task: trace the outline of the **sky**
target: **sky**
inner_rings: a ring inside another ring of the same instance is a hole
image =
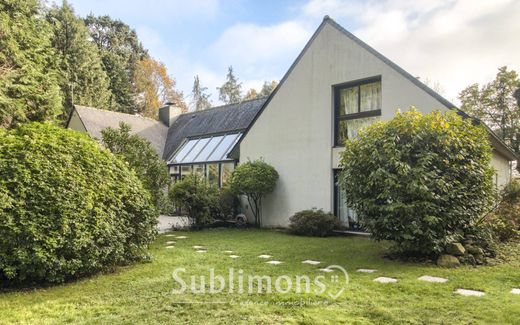
[[[236,75],[243,84],[243,89],[260,88],[264,81],[280,80],[323,19],[327,15],[413,75],[433,86],[447,99],[458,105],[457,94],[472,83],[487,83],[495,77],[498,68],[505,65],[520,72],[520,0],[392,0],[368,1],[346,0],[185,0],[69,0],[78,15],[108,15],[123,21],[135,29],[143,44],[154,58],[164,63],[189,102],[194,75],[198,75],[202,85],[208,88],[213,104],[219,104],[217,87],[224,82],[228,66],[232,65]]]

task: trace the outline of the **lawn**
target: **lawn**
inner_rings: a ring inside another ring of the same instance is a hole
[[[154,257],[152,262],[120,268],[114,273],[100,275],[68,284],[48,288],[4,293],[0,294],[0,324],[20,323],[35,324],[74,323],[78,324],[121,323],[133,324],[150,323],[257,323],[261,324],[284,323],[312,324],[317,323],[357,323],[361,324],[380,323],[426,323],[431,324],[518,323],[520,319],[520,296],[511,294],[511,288],[520,286],[520,261],[516,260],[504,265],[473,268],[443,269],[433,266],[392,261],[381,258],[386,245],[365,238],[353,237],[314,238],[292,236],[276,231],[244,230],[207,230],[199,232],[174,232],[176,236],[185,235],[187,239],[178,239],[161,235],[150,250]],[[208,275],[209,268],[215,268],[215,274],[226,275],[230,267],[252,275],[288,276],[305,275],[312,277],[324,274],[328,290],[338,291],[343,281],[333,282],[331,274],[317,270],[331,264],[342,265],[349,273],[349,285],[336,301],[325,292],[321,294],[275,293],[270,294],[242,293],[196,294],[192,293],[174,294],[171,290],[180,286],[172,279],[172,273],[178,266],[187,269],[182,276],[189,283],[189,275]],[[483,297],[464,297],[452,293],[458,288],[482,290],[487,294]],[[444,277],[450,280],[446,283],[429,283],[416,280],[423,275]],[[372,280],[379,276],[397,277],[398,283],[380,284]],[[267,253],[283,263],[279,265],[271,265],[257,257]],[[354,272],[359,268],[371,268],[379,270],[372,274]],[[207,253],[197,253],[193,248],[194,244],[207,247]],[[301,264],[306,259],[322,261],[319,266]],[[231,259],[224,250],[232,250],[239,258]],[[172,249],[165,248],[166,241],[177,241]]]

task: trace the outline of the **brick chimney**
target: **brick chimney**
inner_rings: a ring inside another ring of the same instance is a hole
[[[182,114],[182,112],[181,108],[176,105],[176,103],[172,102],[166,102],[163,107],[162,106],[159,110],[159,120],[164,123],[167,127],[171,126],[177,117]]]

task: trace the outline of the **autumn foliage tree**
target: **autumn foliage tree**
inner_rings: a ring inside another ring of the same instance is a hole
[[[182,108],[183,112],[187,112],[187,106],[184,101],[182,93],[175,89],[175,80],[169,76],[166,68],[164,64],[151,58],[147,58],[138,62],[134,77],[134,84],[137,91],[137,98],[136,102],[138,106],[138,111],[144,116],[157,119],[158,115],[158,109],[166,102],[174,102]]]

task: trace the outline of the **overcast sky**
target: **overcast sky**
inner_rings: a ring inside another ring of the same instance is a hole
[[[489,82],[494,76],[498,67],[506,65],[520,72],[520,0],[403,0],[381,1],[325,0],[294,1],[290,0],[259,1],[247,0],[71,0],[76,12],[82,16],[92,13],[121,19],[135,29],[144,45],[153,57],[165,63],[171,75],[176,79],[178,88],[188,96],[191,90],[194,75],[198,74],[202,84],[209,89],[214,104],[218,103],[217,86],[223,84],[228,65],[232,65],[244,88],[260,88],[264,80],[280,80],[284,74],[320,23],[324,15],[328,15],[344,27],[412,74],[440,85],[446,98],[457,103],[457,94],[468,84]]]

